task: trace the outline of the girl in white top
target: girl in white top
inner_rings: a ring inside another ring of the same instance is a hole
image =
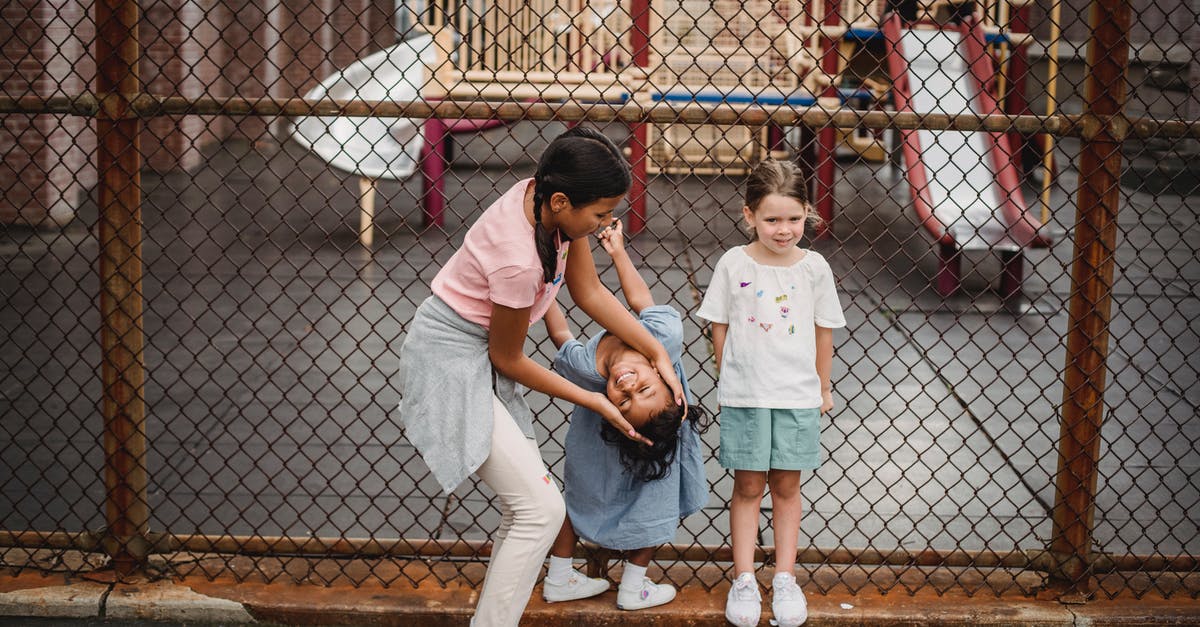
[[[730,515],[731,537],[736,577],[727,598],[726,618],[736,626],[757,625],[762,605],[753,565],[761,502],[767,484],[772,493],[776,570],[772,585],[775,622],[786,627],[802,624],[807,616],[806,600],[793,575],[801,516],[800,471],[819,467],[819,416],[833,408],[831,373],[833,350],[832,329],[846,326],[830,266],[818,252],[797,247],[812,212],[803,178],[793,163],[767,160],[757,165],[748,177],[744,218],[755,234],[754,242],[728,250],[719,261],[697,316],[709,320],[719,374],[718,395],[720,407],[720,462],[735,473]]]

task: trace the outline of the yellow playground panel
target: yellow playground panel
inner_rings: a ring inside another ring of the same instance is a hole
[[[438,3],[418,18],[434,35],[439,57],[430,83],[424,91],[425,97],[462,100],[575,100],[591,102],[618,102],[641,87],[646,73],[632,63],[631,40],[632,21],[629,0],[565,0],[468,0]]]
[[[801,90],[817,64],[798,32],[805,19],[798,0],[660,0],[662,28],[652,29],[650,79],[647,89],[637,96],[644,99],[690,102],[752,101],[768,94],[783,99]],[[647,173],[742,174],[768,153],[767,129],[733,125],[693,124],[650,124],[648,137]]]

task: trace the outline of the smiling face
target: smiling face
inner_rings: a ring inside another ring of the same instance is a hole
[[[552,221],[548,226],[559,228],[566,237],[573,240],[595,233],[611,224],[614,211],[624,198],[624,195],[600,199],[584,205],[573,206],[565,194],[557,192],[552,194],[549,202],[551,211]]]
[[[606,394],[609,399],[634,428],[639,428],[654,416],[660,413],[672,404],[673,399],[671,391],[657,371],[644,355],[626,346],[621,346],[608,361],[608,368]]]
[[[790,255],[804,234],[805,223],[809,214],[807,205],[792,197],[772,193],[762,198],[755,210],[744,206],[743,213],[748,224],[754,228],[758,240],[767,253],[780,255]]]

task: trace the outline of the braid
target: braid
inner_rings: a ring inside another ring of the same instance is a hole
[[[542,223],[542,204],[544,200],[544,194],[542,188],[541,176],[536,176],[534,182],[535,188],[533,197],[535,226],[534,241],[536,250],[543,269],[543,282],[548,283],[554,279],[554,274],[557,266],[556,261],[557,253],[552,236],[546,229]]]
[[[575,211],[600,199],[621,196],[628,192],[632,180],[629,167],[620,150],[612,141],[599,132],[584,126],[578,126],[568,130],[552,140],[539,159],[534,179],[534,243],[543,269],[544,281],[548,283],[554,280],[558,254],[554,233],[548,230],[542,222],[542,206],[556,193],[564,193]],[[560,239],[567,240],[566,234],[559,230]]]

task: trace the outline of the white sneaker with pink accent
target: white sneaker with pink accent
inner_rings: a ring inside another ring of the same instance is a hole
[[[641,587],[636,589],[629,589],[623,585],[618,587],[617,605],[620,610],[636,610],[659,606],[668,603],[674,599],[677,593],[675,588],[668,584],[655,584],[648,578],[643,578]]]

